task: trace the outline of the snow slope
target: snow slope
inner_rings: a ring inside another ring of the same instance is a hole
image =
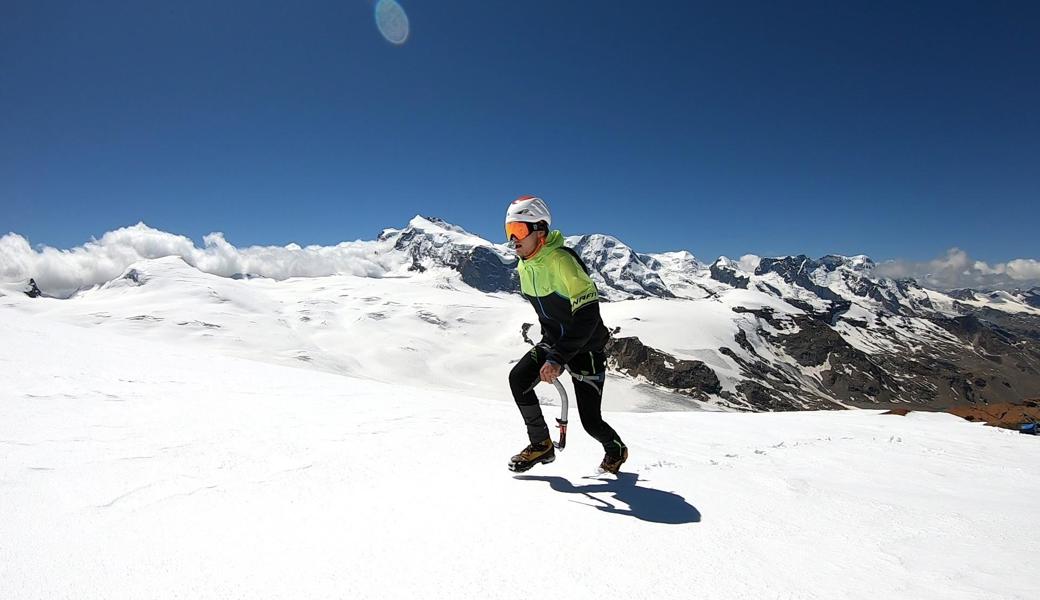
[[[1037,521],[1040,462],[1036,439],[934,413],[895,417],[864,411],[806,413],[612,412],[605,416],[629,442],[633,455],[620,478],[587,479],[601,452],[575,424],[568,447],[555,462],[516,477],[505,469],[506,458],[524,444],[522,422],[510,402],[466,392],[423,388],[222,355],[217,347],[134,337],[112,328],[71,326],[50,316],[0,306],[0,597],[12,600],[35,598],[534,598],[857,598],[969,599],[1033,597],[1036,583],[1024,566],[1040,552],[1040,539],[1028,525]]]
[[[203,351],[393,383],[500,398],[508,390],[507,377],[512,364],[530,348],[521,335],[521,325],[537,320],[529,304],[515,293],[483,294],[464,284],[454,270],[436,267],[404,277],[372,277],[345,275],[294,278],[282,281],[265,278],[240,280],[204,273],[173,256],[134,263],[120,277],[67,299],[29,298],[20,292],[0,294],[0,305],[72,324],[182,345]],[[604,405],[609,409],[636,410],[698,410],[699,402],[610,373]],[[529,335],[539,340],[537,326]]]

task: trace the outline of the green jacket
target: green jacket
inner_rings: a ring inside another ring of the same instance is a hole
[[[532,305],[538,314],[542,335],[541,343],[551,348],[547,359],[557,364],[567,364],[577,353],[602,351],[610,335],[600,317],[598,292],[583,263],[574,251],[564,246],[562,233],[556,230],[549,232],[545,244],[531,260],[519,260],[517,268],[521,285],[521,293]]]

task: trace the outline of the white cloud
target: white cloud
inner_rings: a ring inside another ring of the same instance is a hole
[[[1006,267],[1002,264],[998,264],[991,266],[982,261],[975,261],[973,267],[982,274],[1004,274]]]
[[[936,271],[963,271],[968,267],[969,261],[967,253],[957,248],[952,248],[947,251],[946,256],[933,260],[930,264],[932,269]]]
[[[1019,280],[1040,280],[1040,261],[1033,259],[1016,259],[1007,263],[1006,268],[1007,273],[1012,279]]]
[[[0,280],[8,282],[24,281],[32,277],[47,294],[68,295],[76,290],[109,281],[117,277],[130,265],[139,260],[178,256],[203,271],[222,276],[246,273],[278,279],[346,274],[365,276],[381,276],[390,266],[381,262],[374,242],[350,242],[332,246],[256,246],[238,248],[229,243],[221,233],[212,233],[204,237],[204,246],[198,249],[190,238],[161,231],[140,223],[103,234],[101,238],[69,250],[61,250],[50,247],[34,250],[25,238],[12,232],[0,238]]]
[[[139,260],[178,256],[202,271],[222,276],[246,273],[278,279],[346,274],[379,277],[396,266],[378,242],[347,242],[332,246],[254,246],[239,248],[227,241],[221,232],[211,233],[203,238],[203,247],[198,248],[190,238],[161,231],[141,223],[109,232],[81,246],[67,250],[44,247],[35,250],[23,236],[12,233],[0,237],[0,282],[23,282],[32,277],[46,293],[60,296],[114,279]],[[944,290],[966,287],[993,289],[1025,288],[1040,285],[1040,260],[1024,258],[993,264],[971,259],[962,249],[951,248],[942,257],[922,262],[895,260],[879,263],[872,274],[877,276],[915,279],[925,287]],[[754,272],[761,259],[756,254],[742,255],[737,264],[743,271]]]
[[[958,248],[950,248],[944,255],[933,260],[920,262],[897,260],[886,261],[878,264],[873,273],[878,276],[897,278],[914,278],[922,285],[929,288],[944,290],[960,288],[999,289],[1023,288],[1040,285],[1040,261],[1033,259],[1017,259],[1004,263],[989,264],[983,261],[972,260],[967,253]]]
[[[759,266],[761,260],[760,256],[752,254],[746,254],[741,256],[738,262],[738,266],[742,271],[753,274]]]

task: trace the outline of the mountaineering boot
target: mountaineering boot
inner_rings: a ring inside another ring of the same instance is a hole
[[[621,466],[628,459],[628,452],[627,447],[622,446],[620,450],[620,454],[616,454],[609,451],[606,453],[601,463],[599,468],[601,472],[608,472],[613,474],[617,474]]]
[[[528,470],[538,463],[552,463],[555,459],[555,451],[551,439],[547,439],[540,443],[528,445],[523,451],[516,455],[512,456],[508,465],[510,470],[516,472],[523,472]]]

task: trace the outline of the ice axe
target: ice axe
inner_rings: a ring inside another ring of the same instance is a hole
[[[562,450],[566,447],[566,435],[567,429],[569,400],[568,395],[563,385],[558,378],[553,382],[561,398],[561,416],[556,419],[559,432],[559,441],[554,443],[555,448]],[[596,382],[602,381],[604,375],[586,375],[578,374],[565,367],[566,371],[570,374],[572,378],[578,381],[587,383],[595,388],[600,393],[602,392]]]
[[[557,378],[553,383],[561,397],[561,416],[556,419],[559,432],[559,441],[554,443],[555,449],[564,450],[566,443],[566,437],[568,418],[568,408],[569,402],[567,393],[564,387]]]

